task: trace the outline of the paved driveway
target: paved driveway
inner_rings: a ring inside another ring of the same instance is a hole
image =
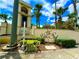
[[[32,54],[25,54],[17,52],[8,52],[10,53],[4,52],[0,52],[0,59],[79,59],[79,48],[75,48],[71,49],[64,49],[53,51],[55,50],[43,51],[40,53],[40,52]]]

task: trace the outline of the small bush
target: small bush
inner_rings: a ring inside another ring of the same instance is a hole
[[[6,44],[10,42],[10,38],[6,37],[4,37],[0,39],[0,43],[2,44]]]
[[[27,44],[27,48],[26,52],[30,53],[35,52],[37,51],[37,47],[33,44]]]
[[[66,48],[70,48],[75,47],[76,43],[76,41],[72,39],[57,39],[55,43],[61,46]]]
[[[37,40],[24,40],[24,43],[26,47],[24,50],[25,50],[25,54],[27,52],[28,53],[37,52],[37,47],[36,46],[41,42]],[[20,43],[21,47],[23,43],[23,40],[21,40]]]
[[[44,44],[45,40],[44,42],[44,38],[37,38],[38,42],[39,40],[41,44]]]

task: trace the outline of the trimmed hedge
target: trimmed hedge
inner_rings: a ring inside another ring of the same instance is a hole
[[[25,42],[26,40],[29,41],[33,42],[36,41],[34,42],[38,41],[42,44],[44,44],[45,40],[44,42],[44,38],[38,37],[36,38],[25,38]],[[20,39],[23,40],[23,39],[24,38]]]
[[[76,43],[77,42],[73,39],[63,38],[60,38],[56,39],[55,43],[65,48],[70,48],[75,47]]]
[[[24,45],[25,44],[31,44],[40,43],[40,41],[36,40],[25,40],[21,40],[20,43],[23,43],[23,41],[24,41]]]

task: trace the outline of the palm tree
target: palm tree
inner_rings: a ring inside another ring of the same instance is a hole
[[[8,15],[6,14],[0,14],[0,18],[4,20],[6,23],[7,21]]]
[[[74,30],[74,20],[72,19],[68,19],[70,20],[65,21],[64,25],[66,29]]]
[[[35,7],[34,11],[35,9],[34,14],[36,17],[36,21],[37,27],[40,27],[40,16],[42,15],[40,11],[42,9],[42,5],[40,4],[36,4]]]
[[[74,11],[74,13],[75,11],[77,15],[77,11],[76,6],[77,0],[71,0],[73,1]]]
[[[76,17],[76,13],[72,13],[67,16],[69,17],[67,18],[72,19]]]
[[[55,14],[58,16],[59,16],[59,20],[57,22],[59,26],[59,29],[62,25],[62,17],[63,13],[69,8],[63,8],[61,7],[54,12],[52,13]]]
[[[8,23],[7,20],[11,20],[12,18],[13,17],[8,17],[8,15],[6,14],[0,14],[0,18],[5,21],[4,22],[6,25],[6,29],[5,34],[7,34]]]
[[[76,15],[76,13],[72,13],[68,15],[68,21],[66,22],[68,27],[68,28],[72,29],[76,29],[73,27],[75,26],[75,22],[74,22]]]
[[[6,30],[5,34],[7,34],[8,22],[7,23],[8,15],[6,14],[0,14],[0,18],[3,19],[6,25]]]
[[[77,0],[71,0],[73,1],[74,11],[76,14],[75,19],[74,23],[75,21],[75,26],[74,26],[76,30],[77,21],[78,15],[76,7]]]

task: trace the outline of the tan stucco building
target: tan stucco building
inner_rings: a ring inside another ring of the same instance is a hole
[[[26,23],[26,31],[28,32],[30,31],[28,31],[30,27],[31,29],[31,11],[32,7],[28,4],[25,2],[21,0],[20,0],[19,4],[18,15],[18,20],[17,27],[18,25],[17,29],[18,28],[17,34],[21,34],[22,30],[21,29],[23,28],[24,24],[25,21]]]
[[[31,6],[26,3],[25,2],[20,0],[19,4],[18,17],[18,25],[19,27],[23,27],[24,20],[26,23],[26,27],[31,27]]]
[[[22,27],[23,29],[24,23],[25,21],[26,23],[26,31],[27,29],[27,28],[31,28],[31,11],[32,7],[28,4],[25,2],[21,0],[19,2],[18,17],[17,28],[17,34],[20,34],[21,32]],[[5,23],[2,23],[0,28],[0,32],[2,32],[0,34],[6,34],[5,32],[6,30],[6,25],[3,24]],[[8,24],[7,33],[8,34],[11,34],[11,26],[12,25]],[[27,32],[28,32],[28,31],[27,30]]]

